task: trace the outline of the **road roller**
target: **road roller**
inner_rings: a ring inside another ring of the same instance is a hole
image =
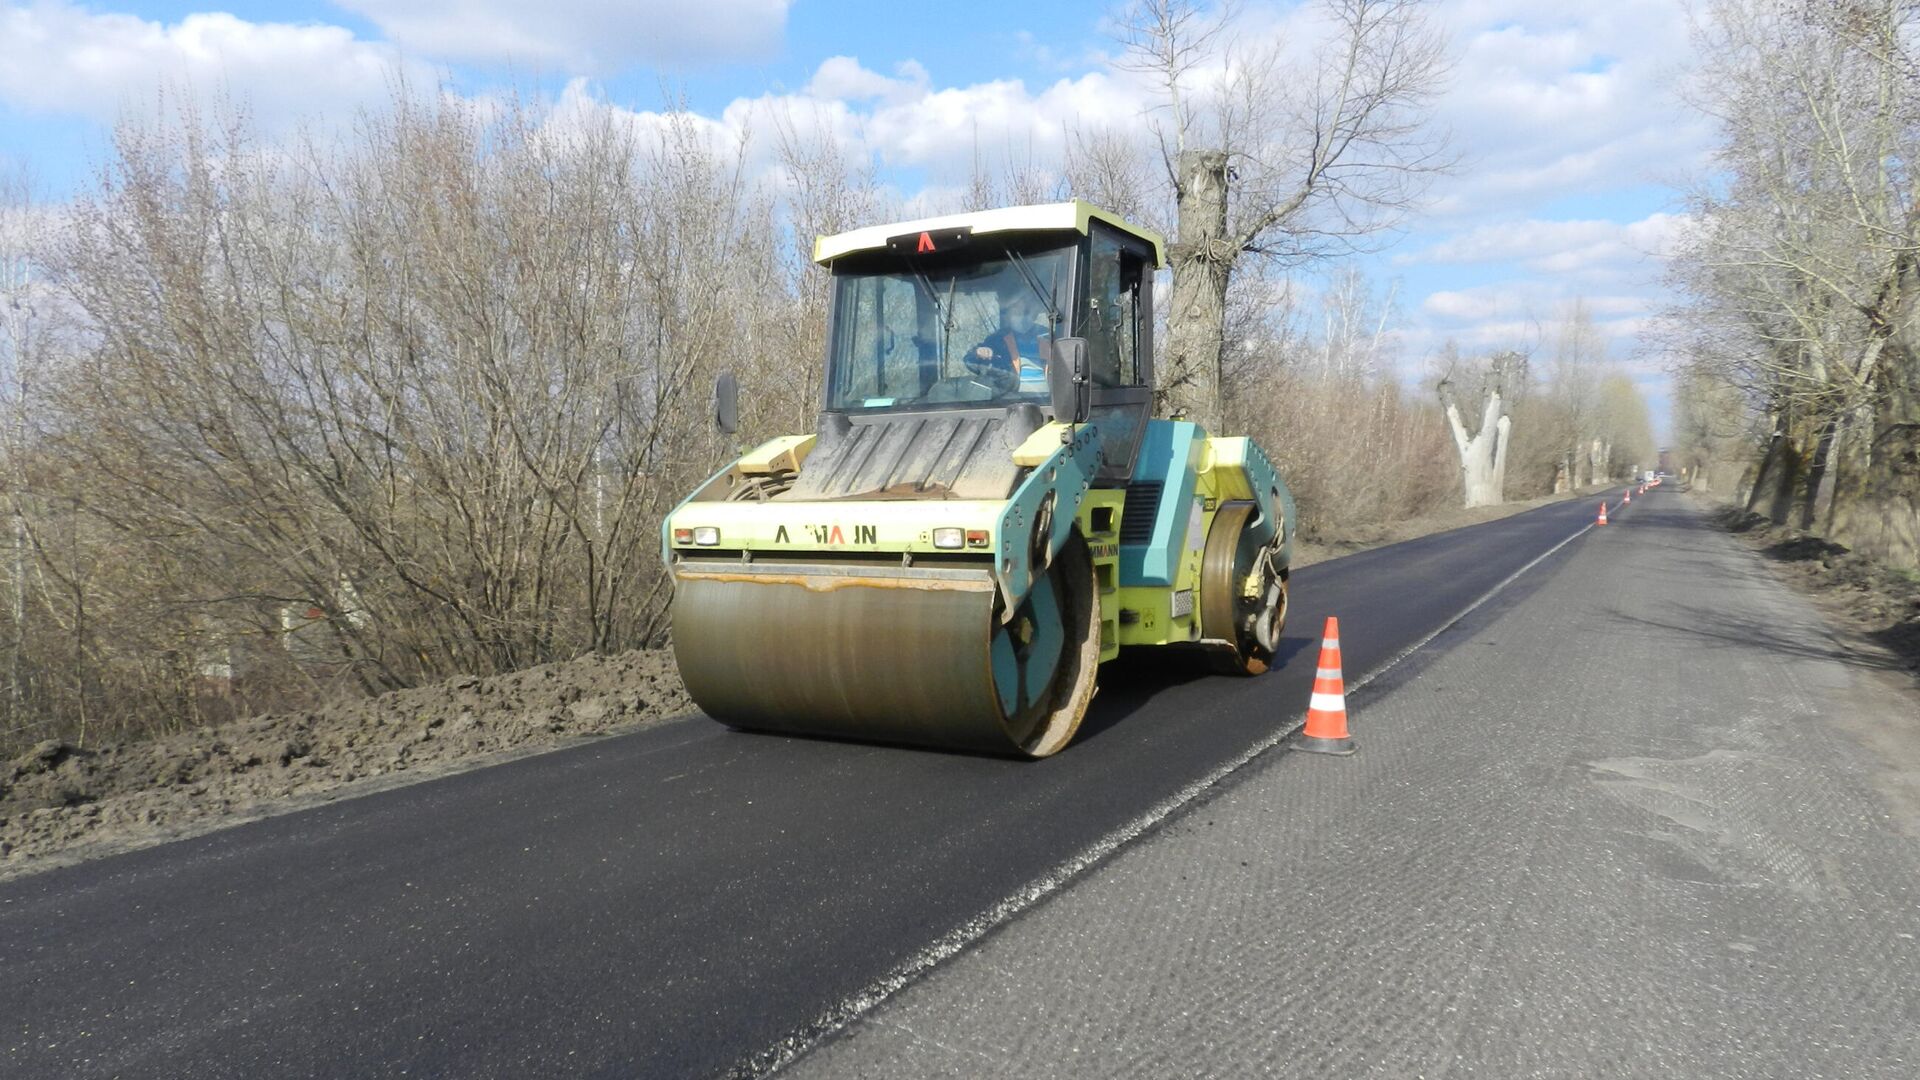
[[[1153,417],[1154,272],[1165,263],[1161,238],[1083,200],[929,218],[817,238],[813,257],[832,274],[824,401],[814,433],[781,435],[754,447],[694,490],[663,522],[664,558],[674,584],[670,631],[679,671],[692,698],[708,716],[735,728],[1040,758],[1070,743],[1094,696],[1100,666],[1133,649],[1179,650],[1224,675],[1259,675],[1272,663],[1286,616],[1295,504],[1269,458],[1249,438],[1213,436],[1194,422]],[[723,429],[737,406],[731,378],[722,375],[715,395]]]

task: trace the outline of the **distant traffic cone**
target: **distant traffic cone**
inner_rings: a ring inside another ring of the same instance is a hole
[[[1596,524],[1600,526],[1604,526],[1608,524],[1606,503],[1604,501],[1600,504],[1598,518]]]
[[[1629,491],[1623,495],[1623,505],[1630,504],[1633,492]]]
[[[1337,618],[1329,616],[1324,624],[1323,639],[1310,704],[1303,729],[1292,737],[1289,744],[1294,750],[1342,756],[1353,754],[1357,747],[1348,732],[1340,654],[1339,636]]]

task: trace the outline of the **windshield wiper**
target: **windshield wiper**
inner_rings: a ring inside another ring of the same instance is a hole
[[[952,294],[957,284],[957,278],[948,278],[948,298],[944,303],[936,291],[930,278],[921,268],[917,259],[908,256],[905,261],[916,282],[934,308],[941,327],[941,335],[938,345],[939,351],[936,361],[936,369],[945,371],[948,347],[954,322],[954,308],[952,302]]]
[[[1047,312],[1050,334],[1057,335],[1059,331],[1060,316],[1050,292],[1043,290],[1036,275],[1032,271],[1025,257],[1008,246],[1003,248],[1010,261],[1042,304]]]

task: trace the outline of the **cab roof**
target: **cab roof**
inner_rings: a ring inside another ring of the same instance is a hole
[[[829,265],[836,259],[857,252],[886,248],[890,239],[905,234],[968,228],[974,234],[1009,232],[1058,231],[1072,230],[1086,235],[1093,220],[1099,220],[1148,243],[1152,247],[1155,268],[1165,265],[1163,240],[1157,233],[1132,225],[1115,214],[1081,199],[1066,202],[1010,207],[941,216],[867,227],[816,239],[812,258],[817,264]]]

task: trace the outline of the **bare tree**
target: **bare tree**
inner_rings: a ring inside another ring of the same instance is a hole
[[[1584,298],[1575,298],[1568,306],[1557,335],[1550,370],[1550,392],[1559,410],[1570,485],[1576,488],[1599,482],[1605,468],[1596,445],[1602,442],[1595,429],[1600,367],[1604,362],[1605,342],[1594,323]]]
[[[1436,386],[1459,457],[1464,503],[1467,508],[1504,502],[1505,476],[1511,439],[1513,403],[1524,385],[1527,362],[1523,353],[1504,352],[1489,358],[1477,395],[1468,400],[1477,413],[1477,425],[1470,431],[1463,417],[1459,392],[1455,384],[1459,359],[1450,347],[1445,371]]]
[[[23,169],[17,174],[0,175],[0,391],[6,432],[0,450],[5,456],[8,610],[7,671],[6,726],[9,730],[23,722],[25,702],[27,615],[28,543],[24,502],[28,384],[37,344],[38,321],[33,287],[34,275],[28,238],[31,184]]]
[[[854,160],[835,138],[827,115],[798,118],[784,114],[775,117],[774,131],[793,242],[779,262],[797,294],[790,318],[782,321],[789,335],[781,348],[765,355],[781,363],[782,370],[747,374],[753,391],[745,400],[776,411],[766,419],[765,430],[806,430],[822,398],[821,381],[826,345],[830,276],[811,260],[814,238],[834,234],[879,220],[890,208],[884,203],[871,162]]]
[[[1447,67],[1444,44],[1416,0],[1324,0],[1320,10],[1331,30],[1309,71],[1286,65],[1279,42],[1245,46],[1233,35],[1233,11],[1186,0],[1140,0],[1123,19],[1124,65],[1147,79],[1160,99],[1153,125],[1174,207],[1173,241],[1169,249],[1173,284],[1159,393],[1162,409],[1213,424],[1219,417],[1221,367],[1230,285],[1238,262],[1248,256],[1296,265],[1359,249],[1401,220],[1434,175],[1449,166],[1440,138],[1429,127],[1429,114]]]
[[[1062,178],[1072,192],[1124,217],[1164,231],[1159,195],[1158,179],[1150,163],[1140,155],[1134,133],[1096,127],[1090,131],[1070,130],[1066,144]]]

